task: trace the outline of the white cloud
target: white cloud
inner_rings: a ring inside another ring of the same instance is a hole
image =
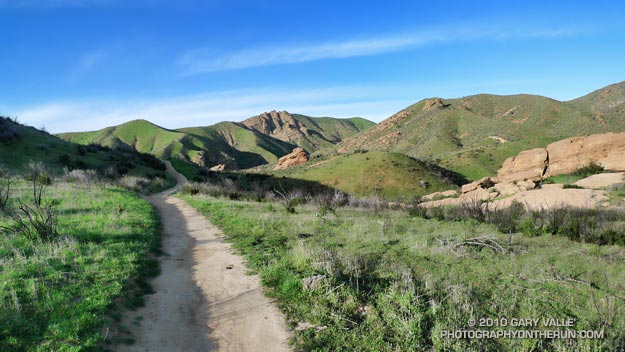
[[[474,26],[457,26],[453,28],[441,28],[404,35],[392,35],[386,37],[350,40],[307,45],[293,45],[254,47],[221,54],[210,48],[195,48],[184,53],[176,60],[182,75],[193,75],[211,72],[220,71],[322,60],[374,55],[411,49],[440,43],[479,40],[505,40],[531,38],[540,38],[551,39],[580,33],[579,29],[573,30],[565,28],[545,29],[502,29],[495,26],[488,27]]]

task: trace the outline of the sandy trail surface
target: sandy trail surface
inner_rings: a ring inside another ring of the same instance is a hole
[[[164,228],[162,248],[164,255],[160,256],[161,274],[151,282],[157,293],[146,296],[146,306],[128,313],[123,321],[136,343],[130,345],[119,345],[118,351],[289,351],[288,341],[289,333],[283,316],[270,299],[263,295],[258,275],[248,275],[243,259],[232,251],[230,244],[223,241],[220,231],[184,201],[170,196],[184,185],[187,180],[168,165],[169,172],[179,181],[176,188],[148,197],[159,213]]]

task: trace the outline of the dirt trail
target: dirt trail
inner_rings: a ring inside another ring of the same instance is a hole
[[[162,273],[151,282],[157,293],[146,296],[146,306],[129,313],[124,321],[136,342],[132,345],[119,345],[117,350],[125,351],[290,351],[287,342],[289,336],[284,317],[268,298],[263,295],[258,275],[246,275],[247,270],[241,257],[232,253],[231,245],[223,241],[219,230],[182,200],[169,196],[186,183],[186,179],[168,164],[168,171],[177,178],[178,185],[173,189],[148,197],[160,214],[164,228],[162,249],[165,254],[160,259]]]

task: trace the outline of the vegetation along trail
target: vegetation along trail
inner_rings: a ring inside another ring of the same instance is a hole
[[[160,214],[164,228],[163,249],[164,254],[161,258],[161,275],[152,281],[156,293],[146,298],[146,305],[126,317],[127,326],[136,342],[132,345],[119,347],[121,351],[287,351],[289,334],[282,314],[263,293],[258,275],[249,275],[241,257],[232,253],[231,245],[223,241],[217,228],[183,201],[170,196],[186,182],[185,178],[174,170],[168,162],[168,170],[179,181],[176,188],[148,197]]]

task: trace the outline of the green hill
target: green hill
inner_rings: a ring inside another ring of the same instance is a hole
[[[165,159],[172,160],[188,177],[194,173],[191,163],[204,167],[212,167],[224,163],[227,169],[244,169],[277,161],[279,157],[288,154],[299,143],[308,150],[313,151],[321,147],[334,145],[347,137],[355,134],[374,124],[369,121],[358,118],[347,119],[321,118],[312,118],[301,115],[292,115],[281,111],[280,116],[288,116],[288,121],[271,121],[263,125],[267,121],[257,117],[250,118],[242,123],[222,122],[211,126],[184,128],[173,130],[166,129],[144,120],[134,120],[121,125],[90,132],[64,133],[57,135],[65,140],[81,144],[97,144],[112,147],[127,147]],[[263,114],[270,117],[274,112]],[[272,127],[279,126],[279,131]]]
[[[113,149],[96,145],[81,145],[66,141],[35,128],[22,125],[8,118],[0,118],[0,165],[16,173],[23,172],[31,161],[43,163],[50,173],[60,174],[65,169],[92,169],[109,176],[120,176],[125,175],[146,176],[152,179],[159,177],[165,179],[170,178],[164,173],[165,168],[164,164],[152,155],[139,153],[133,150],[125,149]]]
[[[552,142],[573,136],[614,131],[625,131],[625,82],[602,89],[576,100],[564,102],[536,95],[523,95],[501,96],[483,94],[448,100],[437,98],[423,100],[401,111],[372,128],[339,144],[339,152],[352,152],[359,149],[400,152],[410,156],[434,161],[445,167],[472,179],[494,174],[506,158],[515,155],[520,151],[536,147],[543,147]]]
[[[415,159],[400,153],[380,152],[360,152],[356,153],[339,155],[322,160],[314,159],[305,164],[273,173],[274,177],[286,177],[314,182],[358,196],[378,195],[387,199],[398,199],[407,200],[415,196],[420,196],[439,191],[453,189],[467,182],[461,176],[432,164]]]
[[[271,138],[233,122],[223,122],[213,126],[189,128],[177,130],[168,130],[144,120],[135,120],[120,125],[92,132],[64,133],[58,135],[63,139],[77,143],[86,144],[94,143],[107,146],[124,146],[165,159],[176,158],[202,166],[210,167],[220,164],[226,164],[230,169],[246,168],[277,160],[277,158],[291,151],[294,146]]]

